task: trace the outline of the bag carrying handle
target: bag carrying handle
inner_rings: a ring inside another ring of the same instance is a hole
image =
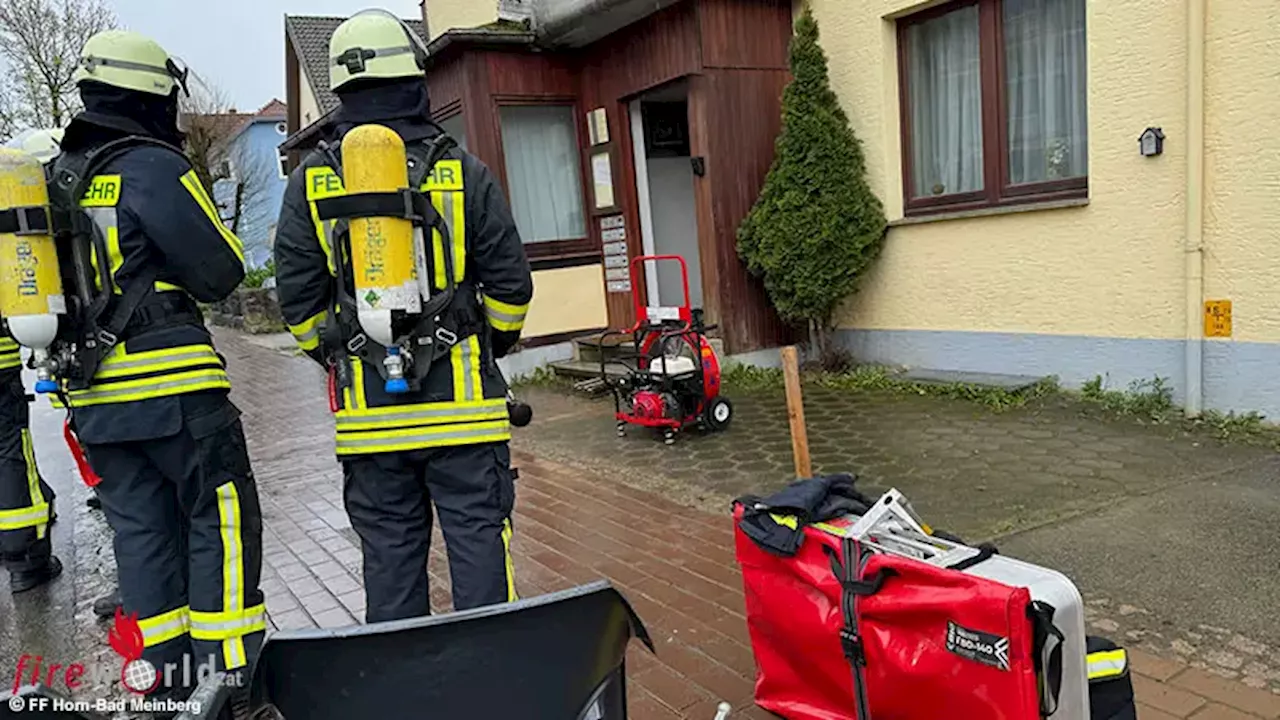
[[[998,549],[991,543],[984,543],[977,547],[978,553],[972,557],[968,558],[947,566],[947,569],[959,571],[963,571],[973,567],[989,559],[998,553]]]
[[[1056,611],[1053,606],[1041,601],[1032,601],[1026,610],[1033,627],[1033,650],[1040,700],[1040,717],[1047,718],[1057,713],[1063,677],[1063,648],[1065,637],[1061,630],[1054,625],[1053,618]]]

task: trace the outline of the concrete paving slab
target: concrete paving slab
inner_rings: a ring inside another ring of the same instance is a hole
[[[1197,659],[1225,674],[1271,681],[1280,680],[1280,474],[1280,460],[1273,460],[1199,481],[1179,484],[1155,493],[1125,499],[1078,518],[1000,539],[998,545],[1005,553],[1056,568],[1073,578],[1088,598],[1110,602],[1094,604],[1095,627],[1108,632]]]

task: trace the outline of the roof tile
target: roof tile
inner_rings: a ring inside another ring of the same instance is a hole
[[[337,96],[332,93],[329,87],[329,73],[328,44],[334,30],[348,18],[316,16],[285,16],[286,35],[293,45],[301,66],[314,92],[322,115],[334,109],[339,103]],[[406,23],[421,37],[424,43],[428,41],[426,29],[421,20],[405,19]]]

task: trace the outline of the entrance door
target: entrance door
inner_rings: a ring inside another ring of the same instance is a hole
[[[678,255],[685,259],[688,269],[691,305],[695,308],[703,308],[703,293],[693,172],[689,140],[687,88],[682,81],[642,95],[631,103],[631,120],[643,243],[645,254]],[[684,294],[679,264],[674,262],[647,263],[646,274],[649,305],[676,306],[684,304]]]

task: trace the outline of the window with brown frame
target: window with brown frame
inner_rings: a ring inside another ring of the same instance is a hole
[[[576,108],[568,103],[502,103],[498,109],[507,190],[513,215],[530,259],[549,259],[591,252],[583,187],[583,179]]]
[[[899,20],[898,30],[905,208],[908,215],[1087,197],[1088,175],[1085,0],[960,0]]]

